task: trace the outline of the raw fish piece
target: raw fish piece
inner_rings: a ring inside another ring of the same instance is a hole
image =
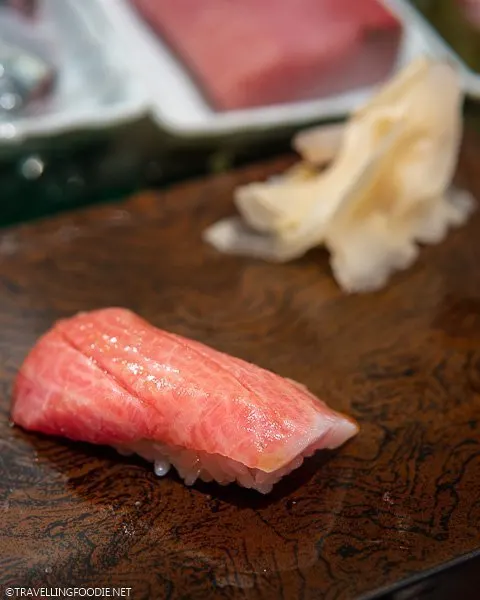
[[[15,384],[12,417],[15,423],[28,429],[98,444],[112,445],[123,453],[134,452],[155,463],[156,474],[166,474],[171,463],[188,485],[198,478],[225,484],[233,481],[266,494],[281,477],[300,465],[304,458],[323,448],[336,448],[358,432],[356,422],[329,408],[302,385],[188,339],[157,329],[128,310],[112,308],[82,314],[59,322],[37,342],[21,368]]]
[[[131,0],[153,29],[162,36],[191,72],[214,107],[225,111],[302,100],[341,93],[354,88],[378,83],[390,74],[395,64],[401,29],[398,22],[377,0],[256,0],[233,2],[218,0]],[[383,36],[369,34],[383,30]]]

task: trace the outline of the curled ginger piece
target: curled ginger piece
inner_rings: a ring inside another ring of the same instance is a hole
[[[306,163],[276,181],[254,183],[237,189],[234,200],[241,216],[221,221],[205,231],[205,239],[219,250],[228,253],[251,256],[274,262],[284,262],[298,258],[315,246],[325,245],[330,252],[333,274],[343,289],[349,292],[371,291],[382,287],[394,271],[409,267],[418,256],[418,243],[437,243],[444,238],[449,227],[464,223],[473,209],[473,201],[467,193],[453,192],[450,187],[456,167],[462,132],[462,111],[463,95],[458,74],[450,64],[421,58],[411,64],[354,114],[344,126],[331,126],[323,131],[319,128],[298,135],[293,143]],[[330,155],[331,165],[317,173],[314,168],[325,161]]]

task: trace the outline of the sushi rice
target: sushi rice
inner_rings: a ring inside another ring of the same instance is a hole
[[[122,455],[127,456],[136,454],[150,462],[154,463],[155,474],[160,477],[165,476],[173,466],[187,486],[192,486],[198,480],[209,482],[214,481],[221,485],[227,485],[235,482],[243,487],[255,490],[263,494],[267,494],[271,492],[274,485],[285,476],[302,465],[305,458],[313,455],[317,449],[325,447],[323,437],[307,448],[287,464],[270,473],[254,468],[250,468],[235,460],[216,454],[211,454],[201,451],[195,451],[177,446],[170,446],[146,440],[134,444],[130,446],[116,446],[116,450]]]

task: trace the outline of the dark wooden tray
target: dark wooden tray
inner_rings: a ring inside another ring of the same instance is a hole
[[[443,569],[457,576],[454,595],[465,600],[478,580],[478,566],[458,565],[480,547],[480,213],[441,245],[424,249],[414,268],[396,276],[384,292],[362,296],[343,296],[332,279],[326,253],[316,250],[298,262],[282,266],[222,256],[201,243],[200,232],[208,224],[232,211],[232,190],[238,184],[276,172],[289,162],[288,158],[158,193],[142,194],[126,202],[62,215],[5,232],[0,240],[1,403],[0,474],[0,584],[23,586],[131,586],[134,598],[168,598],[327,599],[447,597]],[[181,333],[305,383],[332,406],[355,416],[363,427],[359,436],[337,452],[317,454],[266,498],[232,486],[224,488],[213,485],[183,486],[173,474],[159,481],[145,462],[120,457],[114,451],[25,433],[7,425],[11,385],[18,366],[39,335],[58,318],[75,312],[111,305],[128,306],[158,326]],[[474,191],[480,192],[479,177],[474,174],[480,154],[474,141],[467,143],[462,160],[463,178]]]

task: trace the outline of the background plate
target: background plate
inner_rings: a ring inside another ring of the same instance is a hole
[[[105,0],[105,6],[113,24],[124,44],[128,42],[130,50],[129,56],[132,72],[140,76],[148,88],[152,115],[161,129],[173,136],[188,137],[206,137],[224,135],[243,134],[247,131],[268,131],[278,127],[301,126],[315,121],[339,119],[343,117],[367,98],[372,92],[372,88],[365,89],[329,98],[262,108],[225,112],[216,112],[206,103],[197,87],[181,63],[136,12],[128,0]],[[419,34],[415,24],[407,24],[397,66],[403,66],[416,56],[429,51],[429,47]]]
[[[125,52],[104,10],[103,3],[96,0],[60,0],[43,0],[39,35],[51,41],[54,61],[59,61],[59,75],[57,88],[44,107],[35,114],[0,124],[0,143],[5,144],[18,144],[33,137],[51,136],[76,130],[101,129],[134,120],[147,111],[146,99],[141,80],[133,77],[122,59]]]

